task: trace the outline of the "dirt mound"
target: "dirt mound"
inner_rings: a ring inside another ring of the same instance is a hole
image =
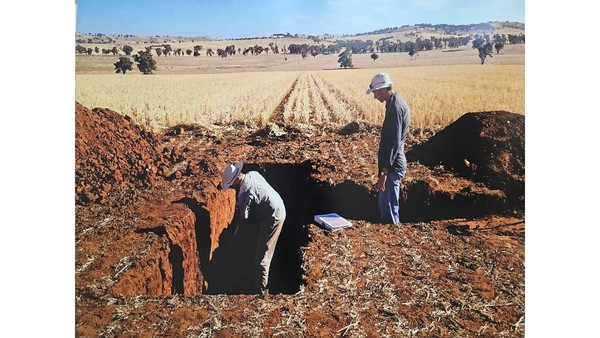
[[[489,111],[485,112],[467,113],[422,144],[414,147],[407,154],[407,159],[431,166],[440,165],[462,176],[485,184],[490,188],[503,190],[509,198],[515,198],[522,199],[524,194],[525,156],[525,116],[504,111]]]
[[[110,191],[150,186],[157,177],[166,174],[168,166],[168,160],[164,158],[159,149],[159,141],[152,133],[135,124],[131,119],[108,109],[99,108],[89,109],[76,102],[75,108],[76,136],[75,142],[76,150],[75,176],[76,180],[76,204],[104,203]]]

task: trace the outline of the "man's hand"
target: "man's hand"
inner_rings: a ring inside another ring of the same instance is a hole
[[[386,174],[379,176],[376,186],[378,192],[384,192],[385,190],[385,185],[387,177],[387,175]]]

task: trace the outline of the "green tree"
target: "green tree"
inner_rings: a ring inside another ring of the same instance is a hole
[[[169,56],[173,51],[172,47],[168,44],[163,45],[164,49],[163,47],[163,53],[165,56]]]
[[[494,47],[497,53],[498,55],[501,49],[502,50],[504,46],[504,43],[500,42],[496,42],[498,43],[495,43]]]
[[[133,64],[131,60],[127,57],[125,56],[121,56],[118,62],[114,63],[115,69],[115,73],[121,73],[126,74],[127,71],[129,71],[133,70],[132,66]]]
[[[198,45],[197,45],[193,47],[193,56],[197,57],[201,55],[200,53],[203,47],[204,46]],[[210,48],[208,51],[207,49],[207,55],[209,55],[209,50],[212,51]],[[189,53],[188,54],[189,56]]]
[[[473,49],[478,49],[479,53],[479,56],[481,60],[481,63],[483,66],[485,59],[487,56],[492,57],[493,49],[492,44],[488,41],[485,39],[481,37],[477,37],[473,42]]]
[[[129,56],[133,50],[134,49],[130,46],[128,45],[124,45],[122,49],[125,54]]]
[[[340,63],[340,67],[349,68],[347,67],[353,68],[352,59],[352,55],[347,48],[346,50],[338,55],[338,63]]]
[[[151,52],[147,51],[139,51],[138,54],[134,56],[134,60],[138,63],[137,66],[140,71],[144,74],[153,74],[153,71],[156,70],[156,62],[153,58]]]
[[[504,34],[500,35],[499,34],[495,34],[493,38],[494,46],[495,49],[497,54],[499,54],[500,50],[502,50],[506,41],[506,38]]]
[[[87,54],[87,48],[84,47],[78,44],[76,47],[76,52],[82,54]]]
[[[412,61],[413,57],[416,59],[417,58],[415,57],[419,55],[416,44],[411,44],[408,48],[408,53],[411,58]]]
[[[373,59],[374,62],[379,57],[378,54],[374,53],[372,53],[370,57]]]

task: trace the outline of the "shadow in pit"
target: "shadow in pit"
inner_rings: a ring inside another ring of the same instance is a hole
[[[310,176],[314,170],[311,162],[307,161],[302,163],[286,164],[259,164],[245,163],[243,172],[258,171],[280,195],[285,203],[287,216],[280,235],[271,264],[268,291],[273,294],[281,293],[286,294],[296,293],[304,283],[302,264],[302,248],[309,244],[308,227],[313,221],[314,215],[335,212],[351,219],[364,219],[375,222],[377,217],[376,211],[369,205],[376,205],[376,196],[366,188],[348,180],[334,187],[315,180]],[[254,288],[255,257],[255,245],[258,233],[258,226],[246,223],[237,229],[237,212],[232,222],[221,234],[219,240],[220,245],[214,252],[211,260],[208,260],[208,252],[202,248],[210,248],[209,232],[210,212],[200,205],[195,206],[189,201],[184,201],[197,215],[197,233],[203,274],[208,287],[202,291],[206,294],[251,294],[257,292]]]
[[[275,252],[272,262],[270,276],[269,289],[270,293],[294,293],[300,291],[300,286],[304,284],[302,265],[302,248],[308,245],[308,226],[314,223],[314,215],[335,212],[351,219],[360,219],[374,221],[377,216],[367,205],[376,203],[376,196],[370,194],[367,188],[350,181],[334,186],[316,180],[311,176],[314,171],[312,162],[306,161],[301,163],[282,164],[278,163],[250,164],[244,164],[243,172],[258,171],[280,195],[285,203],[287,215]]]
[[[195,227],[195,233],[200,267],[204,280],[202,294],[252,294],[254,284],[253,265],[254,249],[251,244],[256,242],[257,231],[251,227],[238,230],[235,242],[232,242],[235,222],[223,230],[219,239],[220,246],[216,249],[211,258],[210,254],[211,246],[211,233],[210,229],[211,219],[211,214],[204,204],[192,198],[183,198],[172,203],[183,203],[193,212],[196,218]]]

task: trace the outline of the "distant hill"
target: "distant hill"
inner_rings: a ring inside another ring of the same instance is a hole
[[[273,41],[278,41],[282,44],[298,43],[319,44],[326,42],[332,43],[341,40],[370,40],[389,39],[405,41],[414,41],[418,38],[445,37],[456,37],[480,34],[511,34],[516,35],[525,33],[525,23],[504,21],[504,22],[495,21],[493,22],[463,25],[439,24],[431,24],[425,23],[414,25],[406,25],[399,27],[389,27],[374,31],[355,34],[325,35],[285,34],[276,33],[269,36],[232,39],[214,39],[204,36],[187,37],[181,36],[153,36],[141,37],[133,35],[110,35],[99,33],[76,33],[76,43],[86,45],[123,45],[128,44],[142,46],[169,44],[182,44],[186,45],[201,44],[209,48],[213,45],[217,46],[221,41],[230,41],[242,47]]]
[[[525,24],[517,22],[510,22],[506,21],[504,22],[493,22],[474,24],[462,25],[440,24],[436,24],[436,25],[424,23],[411,26],[407,25],[400,27],[386,28],[371,32],[357,34],[354,36],[384,34],[398,32],[405,30],[412,30],[433,31],[441,34],[450,35],[459,35],[473,33],[492,32],[501,30],[508,28],[519,30],[524,32],[525,28]]]

